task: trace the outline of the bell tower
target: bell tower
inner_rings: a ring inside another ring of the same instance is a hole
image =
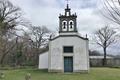
[[[76,13],[72,14],[71,11],[70,7],[69,9],[69,5],[67,2],[67,5],[65,9],[65,13],[62,15],[61,13],[59,16],[59,33],[66,33],[70,32],[68,33],[72,32],[76,32],[77,34],[77,24],[76,20],[77,16]]]

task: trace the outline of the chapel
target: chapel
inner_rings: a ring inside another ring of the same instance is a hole
[[[89,46],[88,48],[89,41],[87,37],[83,37],[78,33],[77,24],[77,15],[76,13],[72,14],[71,9],[69,6],[69,4],[68,3],[65,9],[64,14],[60,14],[59,17],[59,35],[55,37],[51,37],[49,43],[49,51],[46,52],[39,55],[39,69],[48,69],[48,72],[78,72],[82,73],[82,72],[86,73],[89,72],[89,53],[88,55]]]

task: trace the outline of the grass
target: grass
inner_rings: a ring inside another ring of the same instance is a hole
[[[4,79],[0,79],[1,80],[25,80],[25,76],[27,73],[31,73],[31,80],[119,80],[120,78],[120,68],[91,68],[90,73],[88,74],[83,74],[75,73],[71,74],[55,73],[49,73],[45,70],[29,69],[24,69],[8,70],[3,70],[4,74],[5,74],[5,78]]]

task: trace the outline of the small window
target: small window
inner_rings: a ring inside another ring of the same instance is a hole
[[[73,46],[64,46],[63,49],[64,53],[73,53]]]
[[[66,22],[63,22],[63,29],[67,28],[66,27]]]
[[[72,28],[73,24],[74,23],[70,22],[70,28]]]
[[[69,23],[69,31],[74,31],[74,21],[70,20]]]
[[[69,16],[69,12],[67,12],[67,16]]]

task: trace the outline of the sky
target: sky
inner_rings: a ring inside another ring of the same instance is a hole
[[[24,17],[25,17],[32,22],[33,25],[38,26],[45,26],[54,31],[56,31],[59,26],[59,18],[58,18],[60,13],[64,14],[64,10],[66,7],[66,0],[10,0],[13,4],[20,7],[24,13]],[[106,25],[117,25],[112,22],[104,17],[101,13],[104,9],[103,10],[103,5],[102,0],[69,0],[69,5],[72,11],[72,13],[77,13],[77,27],[80,34],[84,36],[85,36],[87,33],[90,39],[92,35],[97,29],[98,29],[105,26]],[[112,52],[110,51],[108,51],[112,53],[116,53],[116,55],[119,51],[117,50],[120,48],[116,48],[113,46],[109,48],[111,49],[109,50],[113,49]],[[91,41],[90,42],[90,47],[91,49],[98,48],[98,50],[100,50],[102,49],[97,46],[93,45]]]

